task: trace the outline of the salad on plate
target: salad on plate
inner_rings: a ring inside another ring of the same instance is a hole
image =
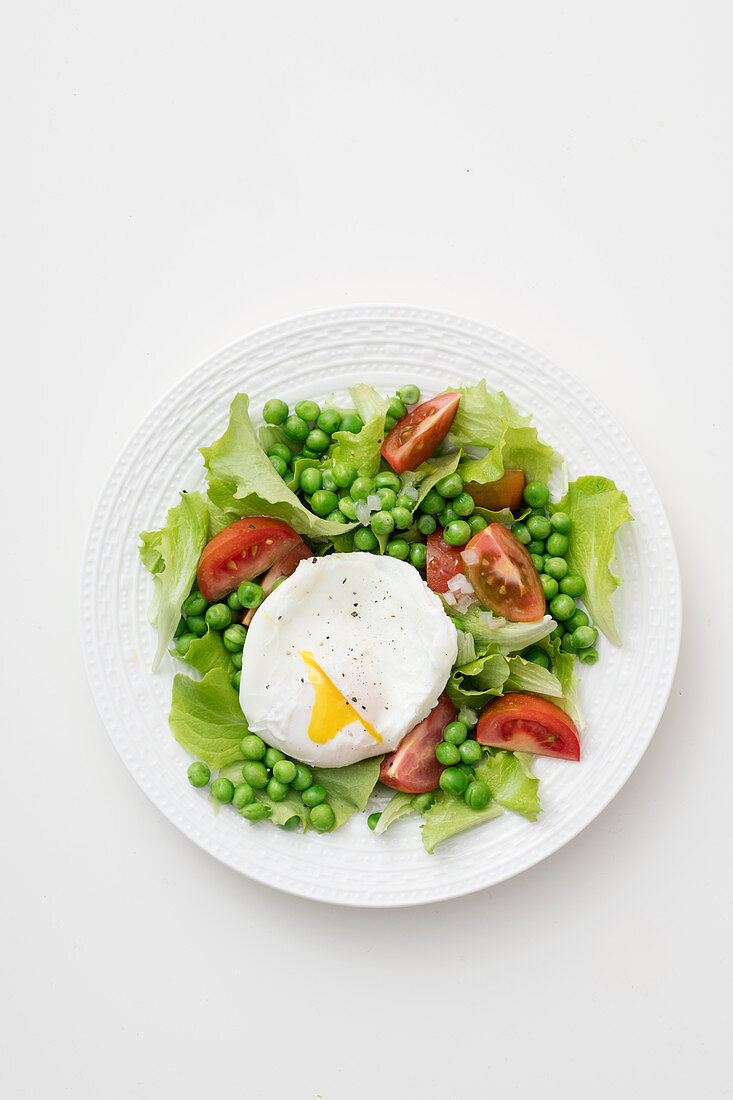
[[[621,644],[613,615],[615,532],[631,518],[625,494],[604,476],[581,476],[567,485],[564,461],[505,396],[480,381],[425,399],[410,383],[388,398],[366,384],[350,388],[351,408],[336,402],[267,400],[256,429],[245,393],[234,396],[225,434],[203,449],[207,491],[183,493],[160,529],[141,533],[140,555],[155,584],[149,615],[158,635],[155,670],[168,652],[189,667],[173,679],[170,725],[175,738],[193,756],[187,780],[252,823],[327,834],[361,812],[377,837],[407,814],[419,819],[425,850],[509,810],[535,822],[541,809],[532,756],[552,757],[571,766],[582,760],[582,720],[577,701],[575,664],[595,664],[606,643]],[[394,792],[381,812],[369,812],[378,784]],[[554,501],[549,481],[566,483]]]

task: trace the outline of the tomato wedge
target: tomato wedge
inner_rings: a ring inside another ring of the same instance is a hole
[[[199,562],[197,580],[202,595],[209,601],[217,600],[233,591],[242,581],[251,579],[267,570],[301,540],[294,530],[282,521],[265,517],[246,517],[225,527],[205,546]]]
[[[576,761],[581,757],[577,729],[568,715],[556,705],[540,697],[529,694],[511,693],[489,702],[481,714],[475,737],[480,744]]]
[[[518,511],[522,506],[526,479],[523,471],[519,469],[507,469],[502,477],[492,482],[485,483],[473,482],[464,483],[464,490],[470,494],[477,506],[495,511],[507,508],[514,512]]]
[[[397,473],[413,470],[431,456],[446,436],[454,419],[460,400],[460,393],[448,392],[419,405],[397,423],[386,436],[381,449],[383,456]]]
[[[292,575],[301,560],[312,556],[312,552],[303,541],[299,540],[292,549],[273,565],[259,582],[266,597],[273,591],[278,581]],[[240,619],[245,626],[249,626],[255,614],[257,608],[247,610]]]
[[[462,555],[463,567],[480,602],[494,613],[514,622],[533,622],[541,619],[545,612],[545,597],[538,573],[527,550],[511,532],[499,523],[493,523],[475,535],[467,544]]]
[[[463,573],[463,562],[461,556],[460,549],[446,544],[442,536],[442,529],[438,528],[427,539],[426,577],[428,586],[433,592],[440,593],[448,592],[448,581],[454,576]]]
[[[444,692],[426,718],[405,735],[397,749],[383,758],[379,778],[382,783],[394,789],[410,793],[424,793],[435,789],[445,766],[440,764],[435,757],[435,749],[442,740],[444,727],[455,719],[457,711]]]

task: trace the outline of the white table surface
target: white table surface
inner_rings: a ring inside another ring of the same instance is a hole
[[[370,3],[90,3],[39,2],[10,13],[1,78],[10,125],[3,177],[7,272],[4,365],[3,714],[4,748],[0,1094],[4,1097],[193,1097],[223,1093],[278,1100],[359,1100],[363,1098],[723,1096],[728,1086],[733,734],[728,709],[731,666],[731,280],[730,8],[722,3]],[[108,469],[139,419],[186,369],[258,325],[307,309],[366,301],[415,303],[460,312],[516,334],[573,372],[607,405],[636,442],[662,494],[677,542],[687,615],[677,680],[654,742],[621,794],[581,836],[542,865],[501,886],[454,902],[398,911],[349,910],[293,899],[240,877],[200,851],[173,828],[138,790],[107,739],[87,688],[75,626],[78,565],[89,515]]]

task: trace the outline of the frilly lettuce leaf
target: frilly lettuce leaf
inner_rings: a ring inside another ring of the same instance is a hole
[[[501,815],[504,811],[498,803],[492,802],[482,811],[472,810],[466,803],[463,796],[445,794],[442,798],[436,800],[432,806],[426,811],[424,823],[421,827],[423,844],[427,852],[432,854],[438,844],[452,837],[489,821]]]
[[[562,690],[562,699],[551,699],[568,712],[579,729],[584,729],[584,720],[578,699],[577,690],[578,682],[574,672],[575,662],[575,654],[562,650],[559,640],[552,640],[548,637],[541,640],[538,645],[547,655],[550,659],[552,672],[560,683]]]
[[[230,683],[229,674],[222,667],[214,666],[199,681],[178,673],[173,680],[172,700],[169,722],[177,741],[189,752],[213,767],[220,768],[237,760],[241,756],[240,741],[250,731],[242,711],[237,693]]]
[[[153,573],[155,590],[149,610],[150,621],[158,630],[158,642],[152,669],[157,669],[172,640],[181,615],[181,606],[189,593],[196,575],[199,559],[208,537],[209,515],[207,505],[199,493],[182,493],[180,503],[168,511],[165,525],[157,532],[141,532],[140,554],[143,562]]]
[[[572,521],[569,549],[566,558],[570,571],[581,575],[587,584],[583,599],[596,625],[613,644],[620,645],[621,641],[615,624],[611,597],[623,579],[612,573],[609,567],[615,559],[615,533],[621,525],[632,519],[626,495],[609,479],[598,476],[584,476],[571,483],[565,496],[558,502],[550,505],[550,512],[562,511],[567,513]]]
[[[563,697],[563,691],[559,680],[554,673],[532,662],[526,660],[519,656],[513,656],[506,659],[509,666],[509,675],[505,684],[505,693],[517,691],[550,697],[554,702]]]
[[[446,612],[459,630],[470,632],[475,640],[477,651],[485,651],[487,647],[494,646],[502,653],[518,652],[535,643],[549,634],[557,626],[549,614],[537,622],[523,623],[506,622],[500,626],[488,625],[479,618],[491,614],[476,605],[471,606],[464,613],[460,612],[454,607],[444,604]]]
[[[216,668],[229,673],[233,670],[231,655],[224,645],[221,632],[208,629],[205,635],[192,641],[185,655],[173,654],[179,659],[190,665],[203,675]]]
[[[505,426],[519,428],[530,424],[531,417],[522,417],[502,391],[488,391],[485,379],[474,385],[466,387],[457,387],[462,397],[450,431],[450,438],[458,447],[473,446],[492,448],[499,444]]]
[[[505,423],[502,427],[499,440],[484,458],[464,460],[458,468],[464,481],[484,483],[494,481],[503,476],[505,469],[522,469],[528,481],[538,480],[544,482],[549,480],[554,463],[560,461],[553,448],[539,441],[536,429],[528,426],[515,427]]]
[[[413,803],[414,795],[405,792],[397,791],[390,800],[390,801],[382,812],[378,822],[374,830],[375,835],[381,835],[392,824],[400,818],[412,812],[416,812]]]
[[[378,756],[339,768],[311,768],[314,782],[323,785],[327,792],[326,800],[335,813],[335,828],[339,827],[353,814],[364,810],[371,794],[378,780],[382,757]]]
[[[462,453],[458,450],[448,454],[432,456],[413,471],[407,471],[402,476],[403,488],[414,488],[418,494],[415,504],[419,504],[440,479],[453,473],[457,469]]]
[[[495,750],[484,755],[483,761],[476,769],[477,778],[489,785],[494,800],[506,808],[523,816],[531,821],[535,821],[540,811],[540,804],[538,796],[539,779],[533,775],[530,765],[532,757],[528,754],[501,750]]]
[[[446,692],[456,708],[466,707],[477,712],[493,697],[503,694],[505,683],[509,675],[509,667],[506,657],[494,650],[453,670],[446,686]]]

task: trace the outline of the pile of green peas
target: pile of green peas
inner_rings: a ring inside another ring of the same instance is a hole
[[[175,653],[184,658],[191,644],[196,638],[203,637],[209,629],[221,633],[224,647],[228,651],[232,666],[230,680],[235,690],[239,691],[242,665],[242,652],[247,632],[245,626],[235,620],[237,612],[258,607],[264,598],[264,592],[261,586],[251,581],[244,581],[223,601],[210,603],[195,586],[182,605],[182,614],[174,636]]]
[[[524,491],[524,500],[532,511],[524,520],[513,525],[512,533],[526,547],[539,574],[549,612],[558,624],[550,635],[551,640],[559,639],[563,650],[577,655],[582,662],[592,664],[599,658],[595,647],[598,637],[598,630],[591,625],[588,615],[574,602],[585,593],[586,583],[580,575],[569,572],[566,556],[569,549],[572,524],[570,516],[560,511],[547,515],[550,494],[547,485],[538,481],[528,483]],[[536,647],[523,654],[525,658],[544,667],[549,668],[549,660],[544,652]]]
[[[326,801],[327,793],[323,786],[314,782],[312,772],[306,765],[292,760],[279,750],[268,746],[257,734],[248,734],[242,740],[240,748],[245,762],[242,767],[242,781],[236,784],[222,776],[211,782],[211,794],[220,803],[233,805],[242,816],[252,821],[262,820],[270,815],[270,806],[256,798],[255,791],[263,791],[272,802],[283,801],[292,790],[300,793],[303,804],[309,811],[309,822],[319,833],[331,830],[335,823],[335,812]],[[201,761],[195,761],[188,767],[188,779],[194,787],[203,787],[209,783],[211,775],[208,765]],[[300,823],[300,818],[295,815],[287,820],[283,828],[292,829]]]

